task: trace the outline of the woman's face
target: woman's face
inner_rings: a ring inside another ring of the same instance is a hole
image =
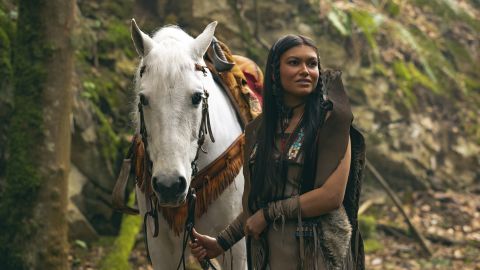
[[[284,91],[284,101],[287,106],[293,106],[303,101],[316,87],[319,77],[318,60],[316,51],[312,47],[305,45],[300,45],[291,48],[283,53],[280,58],[280,75],[281,81]]]

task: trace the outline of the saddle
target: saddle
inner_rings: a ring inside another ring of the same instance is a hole
[[[214,39],[204,58],[207,66],[215,79],[222,87],[234,106],[237,116],[242,128],[261,113],[261,107],[259,98],[263,85],[263,75],[257,65],[246,57],[233,56],[227,46],[219,41]],[[243,156],[244,136],[243,133],[219,157],[196,174],[191,183],[190,187],[195,189],[197,194],[196,217],[201,217],[207,210],[209,205],[220,196],[223,192],[234,180],[243,165]],[[126,156],[112,193],[112,208],[127,214],[138,214],[139,211],[126,205],[128,194],[127,186],[129,179],[134,178],[137,185],[147,198],[153,194],[152,186],[150,181],[151,177],[146,169],[146,162],[145,149],[140,135],[136,134],[132,139],[131,145]],[[187,218],[187,208],[186,204],[173,208],[158,207],[159,211],[177,236],[183,231],[183,226]]]

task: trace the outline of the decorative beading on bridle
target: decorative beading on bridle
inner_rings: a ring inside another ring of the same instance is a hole
[[[215,142],[212,131],[210,121],[208,100],[209,96],[207,89],[203,86],[202,107],[202,113],[197,142],[197,149],[195,157],[191,163],[192,172],[191,176],[192,180],[198,172],[198,168],[197,163],[200,151],[207,153],[207,152],[203,147],[207,135],[209,135],[211,141]],[[185,224],[184,235],[182,243],[182,254],[177,268],[178,270],[183,263],[183,267],[185,270],[185,251],[188,240],[190,238],[192,242],[195,241],[192,230],[194,226],[195,216],[196,198],[195,189],[191,188],[187,194],[188,212],[187,220]],[[148,148],[148,134],[144,120],[143,105],[144,102],[140,96],[140,101],[138,104],[138,109],[140,116],[140,131],[141,139],[143,143],[145,152],[145,156],[143,181],[146,181],[145,185],[151,185],[152,171],[153,164],[149,157]],[[154,228],[153,237],[157,237],[159,232],[158,209],[158,200],[156,197],[154,191],[147,197],[147,211],[144,216],[144,222],[143,226],[145,243],[147,254],[147,259],[151,264],[151,260],[148,246],[147,231],[147,222],[148,216],[152,217],[154,221]],[[205,78],[207,75],[207,67],[199,64],[195,63],[195,71],[201,71]],[[208,269],[209,267],[216,269],[208,259],[205,259],[200,262],[202,269]]]

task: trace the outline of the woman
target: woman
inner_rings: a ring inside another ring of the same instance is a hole
[[[195,233],[196,242],[190,244],[193,255],[198,259],[217,257],[242,238],[247,236],[247,261],[250,269],[363,269],[363,244],[357,229],[358,200],[364,160],[363,136],[351,126],[353,118],[347,96],[344,91],[339,72],[322,71],[317,49],[311,40],[303,36],[287,35],[276,42],[270,50],[265,74],[263,114],[249,124],[245,129],[246,141],[244,152],[244,164],[245,186],[243,198],[243,211],[236,220],[215,238]]]

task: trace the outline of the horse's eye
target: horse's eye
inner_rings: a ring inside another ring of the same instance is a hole
[[[140,77],[142,77],[144,72],[145,72],[146,66],[145,65],[141,67],[140,72]]]
[[[197,105],[200,104],[200,103],[202,99],[202,94],[201,92],[197,92],[193,94],[192,97],[192,103],[193,105]]]
[[[147,106],[148,104],[148,98],[143,94],[139,94],[140,102],[142,105]]]

